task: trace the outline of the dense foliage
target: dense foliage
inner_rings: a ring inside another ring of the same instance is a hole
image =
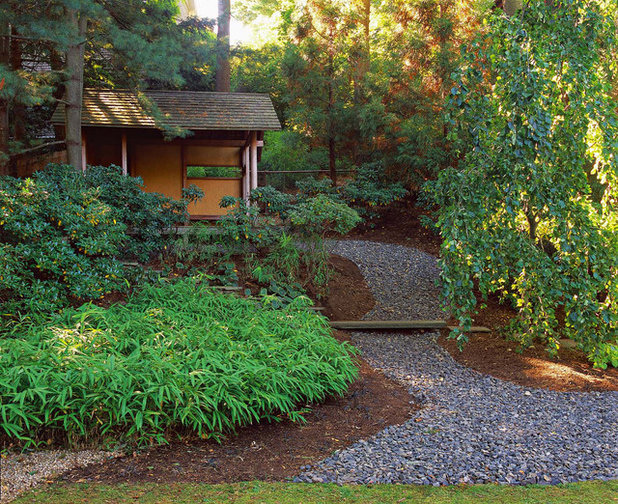
[[[287,195],[267,186],[255,189],[251,195],[251,200],[259,205],[247,204],[244,200],[236,198],[224,198],[222,205],[231,207],[231,211],[217,223],[222,231],[215,238],[227,254],[236,252],[243,255],[246,262],[252,262],[256,254],[264,258],[264,263],[251,269],[257,281],[270,285],[272,291],[280,291],[282,284],[298,283],[313,287],[317,295],[321,296],[327,293],[330,275],[329,258],[325,240],[328,234],[345,234],[355,227],[361,220],[357,212],[343,202],[324,194],[307,195],[302,192],[295,196]],[[301,264],[305,269],[305,280],[300,280]],[[290,297],[290,289],[286,287],[285,297]],[[294,286],[293,291],[300,291]]]
[[[181,200],[175,200],[156,193],[143,191],[143,181],[138,177],[129,177],[122,174],[121,168],[113,165],[109,167],[95,166],[88,167],[85,173],[85,183],[87,188],[96,188],[99,200],[117,210],[118,220],[126,225],[128,231],[122,252],[125,256],[134,257],[142,261],[146,261],[165,247],[169,242],[169,233],[176,225],[188,221],[187,205],[203,196],[203,192],[195,186],[191,185],[183,191]],[[71,184],[79,183],[83,177],[67,166],[51,167],[38,175],[39,178],[69,179]]]
[[[78,185],[68,184],[62,188],[48,180],[33,179],[19,180],[6,177],[0,183],[0,244],[2,260],[0,264],[0,300],[2,304],[3,317],[14,316],[16,312],[53,310],[68,303],[72,299],[94,299],[122,287],[122,267],[115,258],[126,238],[126,226],[118,220],[118,216],[114,209],[99,199],[96,189],[87,187],[83,181]]]
[[[617,46],[615,9],[591,0],[569,0],[550,2],[529,1],[521,15],[510,18],[503,15],[492,17],[485,36],[466,49],[467,61],[452,92],[452,139],[465,154],[458,167],[443,171],[430,190],[438,206],[439,224],[444,241],[442,249],[442,277],[445,297],[464,327],[469,327],[478,303],[473,292],[476,285],[483,296],[497,291],[512,302],[518,313],[510,332],[526,345],[541,340],[554,352],[559,346],[561,337],[572,337],[599,367],[618,359],[618,228],[617,117],[612,85]]]
[[[90,167],[85,175],[68,166],[51,165],[44,171],[38,172],[30,179],[23,180],[7,177],[0,179],[0,245],[2,252],[0,267],[0,300],[4,317],[12,317],[19,313],[54,310],[73,302],[97,299],[113,291],[126,290],[127,284],[120,258],[137,257],[145,261],[155,253],[161,252],[169,241],[169,236],[164,233],[173,225],[186,219],[186,209],[189,199],[175,201],[158,194],[141,191],[141,180],[122,175],[118,167]]]
[[[193,432],[203,437],[216,437],[245,424],[282,418],[300,421],[306,404],[322,400],[329,394],[341,394],[356,375],[352,348],[333,339],[325,319],[307,310],[309,300],[300,297],[283,309],[275,309],[267,303],[216,293],[198,279],[187,279],[179,282],[147,286],[124,305],[114,305],[108,309],[86,304],[58,315],[36,317],[30,324],[20,326],[10,338],[0,339],[0,404],[1,430],[10,439],[27,446],[49,439],[77,442],[99,441],[103,438],[141,443],[163,442],[168,439],[172,429]]]

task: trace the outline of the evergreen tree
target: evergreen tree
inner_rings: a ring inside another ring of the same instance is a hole
[[[92,81],[98,79],[97,71],[107,71],[108,85],[115,85],[109,80],[111,66],[113,76],[124,75],[123,86],[136,88],[148,79],[179,86],[182,82],[180,68],[183,55],[176,23],[178,8],[176,2],[171,0],[83,0],[77,3],[70,0],[51,0],[43,5],[35,0],[8,0],[0,4],[0,26],[4,28],[4,40],[18,40],[22,53],[29,56],[37,54],[36,63],[30,68],[11,68],[5,59],[0,60],[0,71],[6,80],[6,86],[0,93],[0,123],[3,109],[53,103],[62,90],[66,107],[66,140],[69,162],[77,168],[81,167],[81,106],[83,82],[86,64],[91,64],[87,74]],[[5,142],[0,144],[6,157],[10,147]],[[97,69],[97,61],[105,60],[106,66]],[[99,52],[98,58],[90,51],[96,48]]]

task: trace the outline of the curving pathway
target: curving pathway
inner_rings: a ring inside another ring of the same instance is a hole
[[[370,364],[404,385],[424,405],[419,414],[402,425],[389,427],[371,438],[361,441],[304,470],[295,480],[304,482],[445,484],[498,482],[512,484],[555,483],[599,479],[618,479],[618,392],[600,392],[580,393],[529,389],[482,374],[458,364],[437,343],[437,333],[397,334],[353,333],[353,340]],[[331,244],[333,252],[356,262],[364,275],[378,303],[365,319],[440,318],[438,291],[434,284],[439,271],[434,257],[402,246],[358,241],[344,241]]]

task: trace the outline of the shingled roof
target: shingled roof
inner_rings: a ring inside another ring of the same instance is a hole
[[[270,98],[267,94],[245,93],[198,92],[190,91],[143,91],[144,95],[155,103],[163,115],[163,121],[167,126],[193,130],[279,130],[281,127]],[[157,128],[155,121],[142,105],[134,92],[127,90],[106,90],[84,89],[82,113],[82,126],[100,126],[134,128]],[[64,124],[64,104],[59,104],[52,117],[52,124]]]

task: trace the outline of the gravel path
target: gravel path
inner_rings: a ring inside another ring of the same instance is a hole
[[[84,467],[90,464],[97,463],[121,455],[117,452],[109,452],[84,450],[80,451],[60,450],[48,450],[35,452],[28,454],[1,454],[0,459],[0,502],[5,503],[11,501],[19,494],[38,485],[43,482],[51,480],[55,477],[71,469],[78,467]]]
[[[296,479],[303,482],[444,484],[497,482],[513,484],[553,483],[599,479],[618,479],[618,392],[574,393],[525,388],[484,375],[458,364],[437,343],[437,334],[417,333],[397,334],[353,333],[353,340],[370,364],[406,386],[424,405],[417,416],[400,426],[391,426],[373,437],[359,442],[304,470]],[[378,304],[365,318],[436,318],[440,316],[436,289],[433,284],[438,272],[435,259],[427,254],[401,246],[355,241],[333,243],[333,251],[356,262],[366,278]]]

